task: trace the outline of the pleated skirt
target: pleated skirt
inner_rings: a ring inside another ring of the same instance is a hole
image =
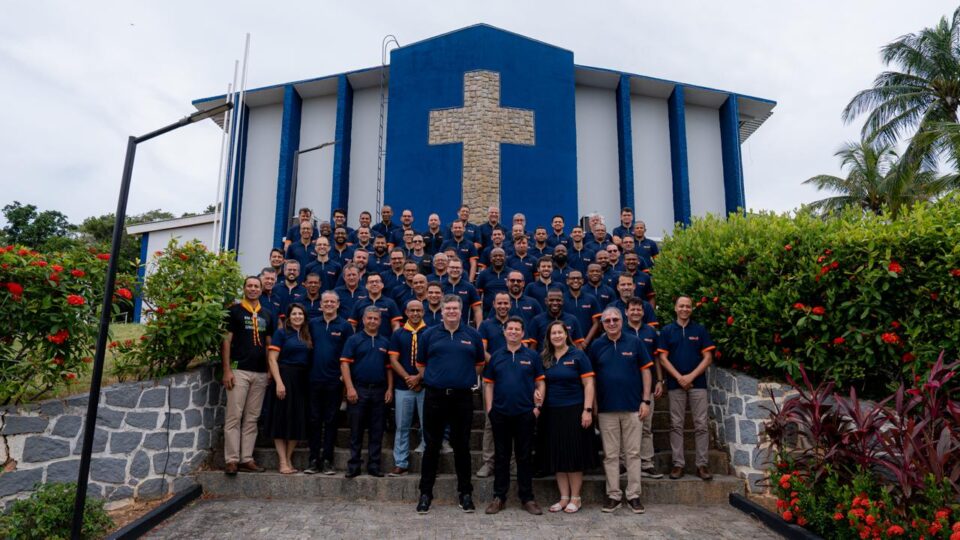
[[[544,407],[538,420],[536,452],[538,471],[547,474],[574,472],[582,472],[598,465],[598,455],[593,426],[583,430],[580,423],[583,409],[581,404],[567,407]]]
[[[268,386],[266,397],[264,431],[267,436],[274,439],[297,440],[307,440],[308,436],[309,404],[309,366],[298,366],[280,365],[279,370],[286,392],[285,398],[281,401],[276,394],[276,384],[272,380]]]

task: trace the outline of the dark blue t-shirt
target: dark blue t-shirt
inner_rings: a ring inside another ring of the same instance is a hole
[[[338,313],[341,317],[348,318],[352,316],[356,302],[368,297],[368,293],[364,287],[358,284],[357,288],[352,292],[344,286],[336,287],[333,291],[338,295],[340,303]]]
[[[580,324],[581,330],[585,337],[592,327],[594,322],[599,320],[601,312],[598,300],[591,294],[583,292],[576,299],[568,292],[564,297],[564,311],[574,316]]]
[[[632,328],[629,324],[624,324],[623,328],[623,332],[632,334],[639,338],[647,350],[651,358],[655,360],[659,343],[658,333],[656,329],[646,324],[641,324],[641,328],[637,329]]]
[[[476,330],[464,324],[460,324],[454,332],[450,332],[442,324],[430,328],[423,336],[423,355],[418,364],[425,366],[424,382],[427,386],[438,388],[470,389],[477,383],[476,367],[484,365],[485,361],[482,339]]]
[[[306,308],[308,321],[318,317],[322,317],[321,302],[321,295],[319,295],[314,299],[310,299],[308,294],[298,301]]]
[[[463,263],[464,275],[468,274],[470,266],[470,261],[478,259],[478,254],[476,248],[471,240],[465,235],[459,242],[451,238],[441,246],[440,251],[444,252],[451,248],[456,251],[458,256]]]
[[[297,280],[301,283],[305,280],[305,275],[304,270],[312,260],[316,260],[315,244],[312,242],[305,246],[298,240],[296,240],[288,246],[285,252],[285,258],[289,260],[297,260],[300,265],[300,274]]]
[[[580,327],[579,323],[575,317],[567,313],[561,312],[560,317],[555,319],[549,313],[545,312],[534,317],[528,327],[527,332],[528,340],[532,342],[534,346],[537,350],[542,350],[548,338],[546,331],[550,323],[556,320],[562,321],[567,330],[568,334],[575,344],[579,344],[584,341],[584,337]]]
[[[645,348],[637,337],[624,333],[615,343],[605,334],[593,341],[588,349],[588,354],[596,375],[598,412],[620,412],[639,411],[643,392],[641,370],[653,367],[653,362]]]
[[[606,285],[601,281],[598,287],[586,282],[583,287],[583,291],[592,295],[597,299],[599,306],[598,306],[601,311],[607,307],[612,302],[617,299],[617,295],[615,291]]]
[[[644,239],[636,243],[636,251],[641,258],[645,263],[647,268],[653,267],[655,258],[659,253],[659,248],[655,241],[645,237]]]
[[[506,340],[503,331],[505,324],[500,322],[494,315],[482,321],[478,329],[487,352],[492,355],[495,352],[506,347]]]
[[[547,390],[544,405],[546,407],[561,407],[577,405],[583,405],[591,408],[593,404],[584,404],[584,398],[583,379],[595,376],[589,359],[584,352],[570,346],[566,353],[552,366],[544,371],[546,379]]]
[[[301,237],[300,234],[300,224],[298,223],[288,228],[285,238],[293,243],[299,242]],[[314,223],[312,234],[312,239],[315,240],[320,237],[320,232],[318,227]]]
[[[525,326],[529,325],[534,317],[544,311],[537,301],[524,295],[517,298],[511,297],[511,307],[509,315],[521,317],[525,322]]]
[[[511,416],[529,413],[534,409],[533,395],[536,381],[544,379],[542,360],[536,352],[528,348],[521,346],[517,351],[513,352],[505,348],[494,353],[483,371],[483,378],[485,382],[494,384],[492,410],[498,413]]]
[[[354,385],[387,385],[387,371],[391,368],[388,355],[389,341],[381,335],[370,336],[364,330],[348,338],[341,354],[341,362],[349,364],[352,381]]]
[[[276,330],[273,336],[269,350],[275,351],[279,351],[278,365],[297,366],[308,366],[311,358],[311,352],[307,345],[300,339],[297,331],[281,327]]]
[[[340,366],[340,359],[344,345],[347,339],[354,334],[354,329],[345,319],[338,317],[328,323],[322,317],[309,321],[309,327],[314,345],[310,378],[311,382],[327,384],[336,384],[340,382],[341,375]]]
[[[596,252],[585,244],[581,250],[576,249],[571,241],[568,245],[568,265],[575,269],[579,270],[585,274],[588,266],[593,260]]]
[[[669,324],[660,331],[658,351],[666,352],[668,360],[680,374],[689,374],[700,364],[703,352],[717,349],[705,327],[693,321],[689,321],[686,327],[682,327],[675,322]],[[704,372],[693,381],[693,388],[707,388],[706,373]],[[679,385],[673,377],[667,377],[668,389],[680,389]]]
[[[461,319],[465,325],[470,322],[473,312],[473,308],[481,304],[480,297],[475,287],[463,278],[455,285],[448,280],[440,284],[444,295],[451,294],[457,295],[462,300]]]
[[[479,272],[476,281],[476,289],[482,296],[484,314],[488,313],[492,307],[493,302],[497,293],[503,292],[507,292],[507,276],[511,270],[505,266],[500,272],[495,271],[491,266]]]
[[[528,253],[527,255],[522,258],[514,254],[509,256],[506,261],[506,265],[511,269],[519,272],[523,275],[525,284],[529,284],[533,282],[535,278],[534,275],[537,260]]]
[[[544,310],[546,310],[546,299],[548,291],[553,290],[558,290],[565,293],[566,291],[566,287],[563,283],[551,281],[549,285],[538,279],[533,282],[526,285],[524,293],[527,296],[537,301]]]
[[[308,274],[315,273],[319,275],[321,280],[321,293],[335,288],[342,270],[342,265],[334,260],[328,259],[325,263],[315,258],[306,265],[305,271],[302,270],[304,280]]]
[[[653,326],[655,327],[659,325],[653,306],[645,300],[643,300],[643,307],[644,315],[642,320],[643,324]],[[621,311],[621,312],[625,321],[626,317],[627,304],[621,299],[616,299],[607,305],[607,307],[614,307]]]
[[[355,301],[352,314],[349,318],[349,322],[358,326],[358,331],[362,331],[363,321],[363,312],[367,307],[374,306],[379,309],[381,316],[379,330],[379,334],[384,337],[389,339],[393,332],[393,323],[401,321],[403,318],[397,305],[393,300],[382,296],[374,302],[369,296]]]
[[[285,279],[284,281],[276,285],[273,290],[273,294],[279,303],[279,310],[278,317],[285,317],[289,305],[295,303],[302,303],[307,294],[306,290],[302,285],[298,285],[291,289],[287,287]]]

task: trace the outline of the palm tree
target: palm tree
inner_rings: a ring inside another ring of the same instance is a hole
[[[934,28],[924,28],[920,32],[903,36],[880,49],[885,65],[895,64],[900,71],[885,71],[876,78],[872,88],[858,92],[843,111],[842,118],[847,123],[864,113],[869,113],[862,130],[863,139],[870,141],[875,139],[882,145],[895,144],[901,135],[933,133],[936,124],[957,123],[957,112],[960,105],[960,7],[949,20],[944,16]],[[943,136],[917,138],[905,154],[912,159],[923,160],[929,165],[939,153],[945,150],[955,159],[960,155],[960,149],[951,138]]]
[[[835,155],[841,159],[841,167],[847,170],[847,176],[843,178],[831,175],[817,175],[803,182],[815,186],[819,190],[834,191],[837,195],[816,201],[808,205],[810,209],[825,213],[838,211],[848,206],[854,206],[879,215],[886,214],[895,219],[901,210],[918,202],[930,201],[944,194],[956,185],[956,174],[940,175],[929,163],[901,158],[893,145],[862,140],[848,143],[838,150]]]

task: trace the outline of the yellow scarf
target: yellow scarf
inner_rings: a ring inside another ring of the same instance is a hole
[[[258,303],[255,309],[246,299],[242,299],[240,305],[253,316],[251,316],[253,335],[253,344],[257,347],[261,346],[259,335],[258,320],[258,314],[262,308],[262,304]]]
[[[402,328],[411,332],[412,336],[411,351],[411,363],[415,365],[418,358],[418,332],[427,325],[421,320],[418,326],[413,327],[408,319]]]

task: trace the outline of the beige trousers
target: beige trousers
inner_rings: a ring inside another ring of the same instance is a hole
[[[655,450],[653,442],[652,427],[653,418],[654,414],[655,400],[651,400],[649,410],[649,414],[642,422],[642,435],[640,447],[640,456],[642,469],[649,469],[654,468],[653,458],[654,460]]]
[[[625,495],[626,500],[631,500],[641,495],[641,466],[640,453],[642,428],[637,411],[598,413],[598,422],[604,453],[603,463],[606,481],[607,496],[615,500],[622,500]],[[627,471],[627,486],[624,492],[620,487],[620,474],[619,469],[621,450]]]
[[[709,444],[708,421],[708,390],[692,388],[688,390],[678,389],[669,390],[670,417],[671,421],[670,438],[673,466],[678,467],[684,467],[685,463],[684,450],[684,423],[687,403],[689,402],[695,430],[696,466],[708,466],[708,450]]]
[[[225,446],[224,451],[226,463],[244,463],[252,460],[258,432],[257,426],[268,382],[268,374],[264,373],[234,369],[235,383],[233,389],[227,391],[227,402],[225,414],[224,432]]]

